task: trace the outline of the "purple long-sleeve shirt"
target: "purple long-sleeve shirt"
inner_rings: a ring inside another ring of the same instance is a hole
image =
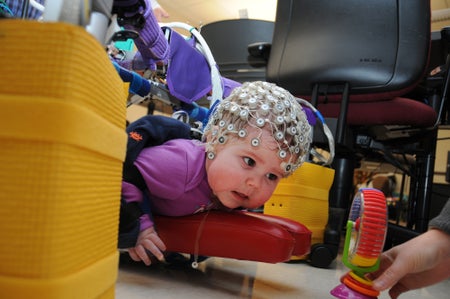
[[[143,149],[134,163],[143,177],[147,187],[146,192],[150,201],[150,209],[152,213],[161,215],[172,216],[176,216],[189,215],[207,209],[211,206],[212,191],[208,184],[205,168],[205,149],[203,144],[195,140],[179,139],[175,139],[167,142],[162,145],[150,147]],[[122,182],[122,195],[127,202],[135,202],[142,203],[144,199],[144,194],[138,187],[126,182]],[[152,226],[153,222],[147,213],[140,217],[140,227],[141,231]]]

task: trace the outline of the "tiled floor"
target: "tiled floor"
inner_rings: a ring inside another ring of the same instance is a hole
[[[331,265],[330,269],[323,269],[315,268],[303,262],[272,264],[217,258],[210,258],[199,264],[199,269],[194,269],[187,265],[165,265],[161,264],[148,267],[142,264],[131,262],[127,259],[121,260],[118,280],[116,286],[116,299],[168,298],[172,299],[207,298],[219,299],[230,298],[247,298],[260,299],[309,298],[314,299],[335,298],[328,293],[339,283],[339,279],[347,270],[338,259]],[[405,298],[444,299],[449,298],[450,288],[450,279],[434,286],[409,292],[399,298]],[[388,293],[382,293],[378,299],[389,299]]]

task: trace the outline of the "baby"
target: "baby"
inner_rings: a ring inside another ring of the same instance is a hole
[[[135,246],[127,250],[133,260],[151,264],[148,251],[161,261],[166,248],[156,231],[150,216],[152,213],[169,216],[178,216],[187,215],[211,209],[251,209],[260,207],[270,198],[281,178],[289,176],[305,161],[308,155],[312,136],[312,129],[301,106],[289,92],[271,83],[258,81],[247,83],[234,89],[230,96],[214,105],[204,132],[202,141],[186,139],[172,139],[161,145],[143,148],[134,162],[145,183],[143,190],[124,180],[122,187],[122,197],[128,203],[138,203],[147,207],[147,212],[140,217],[140,232]]]

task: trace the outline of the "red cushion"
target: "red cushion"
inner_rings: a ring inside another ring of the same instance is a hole
[[[304,225],[296,221],[279,216],[263,214],[259,213],[247,212],[242,212],[249,216],[256,217],[263,220],[268,221],[274,224],[280,225],[290,233],[294,237],[295,243],[292,253],[292,255],[296,256],[300,256],[308,254],[310,252],[312,232],[307,229]]]
[[[179,217],[154,216],[155,225],[159,235],[169,251],[208,256],[231,258],[272,263],[284,262],[290,260],[292,255],[304,255],[309,253],[311,242],[311,232],[303,225],[295,221],[274,216],[263,215],[258,213],[240,212],[209,211],[192,215]]]
[[[410,125],[420,127],[426,127],[434,125],[437,118],[437,113],[433,108],[426,104],[418,101],[405,98],[398,97],[390,100],[370,102],[351,102],[348,109],[347,120],[347,125]],[[334,103],[320,104],[317,107],[324,117],[337,118],[340,110],[340,103]]]

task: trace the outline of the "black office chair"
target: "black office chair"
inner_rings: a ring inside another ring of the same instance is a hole
[[[329,218],[320,255],[312,259],[312,264],[319,267],[327,267],[337,255],[344,223],[353,194],[353,177],[354,169],[362,159],[386,160],[411,177],[409,196],[408,218],[406,226],[389,224],[386,248],[401,243],[426,230],[428,226],[430,201],[433,178],[437,130],[447,89],[448,76],[426,80],[430,48],[430,5],[428,1],[418,0],[344,0],[338,1],[316,0],[279,0],[273,37],[267,69],[267,80],[282,86],[295,95],[310,100],[322,113],[334,127],[336,147],[336,156],[332,165],[335,170],[335,179],[329,195]],[[426,87],[427,95],[416,92],[420,83]],[[419,94],[419,98],[410,98]],[[255,46],[250,51],[255,53]]]
[[[261,58],[255,57],[249,59],[247,49],[249,44],[257,43],[270,44],[272,40],[274,23],[270,21],[250,19],[229,19],[210,23],[201,27],[200,31],[214,56],[222,76],[238,82],[264,80],[266,73],[265,67],[267,56]]]

